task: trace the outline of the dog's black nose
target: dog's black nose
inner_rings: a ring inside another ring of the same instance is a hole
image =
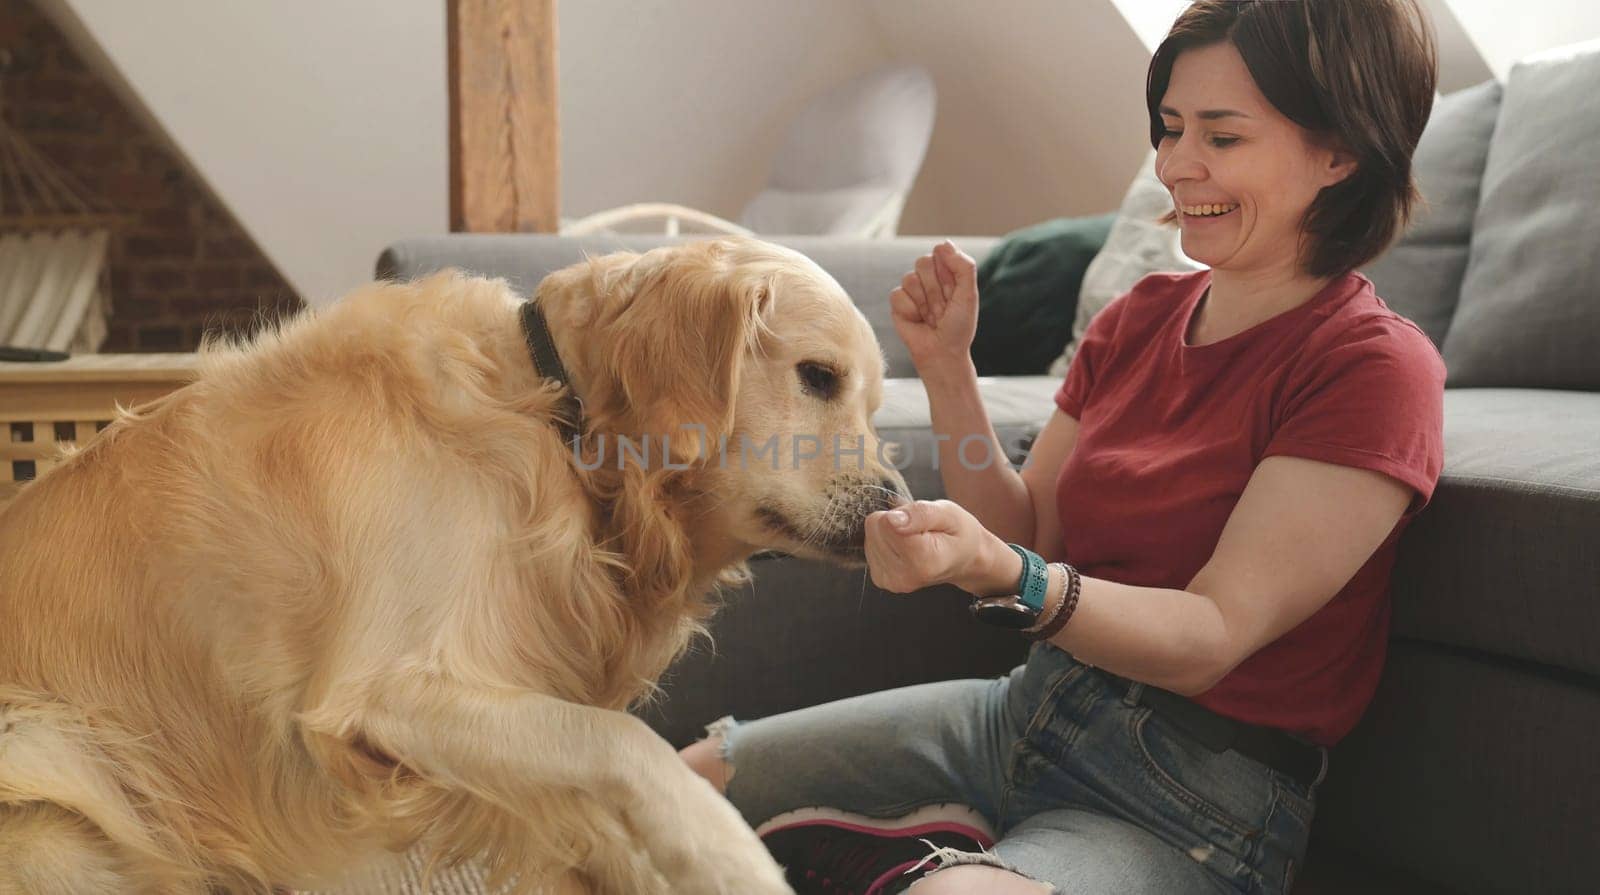
[[[899,479],[885,476],[878,481],[879,489],[876,493],[880,504],[878,509],[887,510],[911,501],[911,497],[903,481]]]

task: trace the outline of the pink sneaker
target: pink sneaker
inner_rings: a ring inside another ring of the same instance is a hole
[[[777,862],[785,867],[788,880],[798,895],[886,895],[900,891],[921,876],[936,849],[947,848],[965,851],[987,850],[994,845],[994,835],[983,817],[969,807],[953,804],[931,804],[900,817],[882,819],[826,808],[805,808],[781,814],[755,829]]]

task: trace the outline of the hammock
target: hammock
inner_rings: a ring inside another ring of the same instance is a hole
[[[37,152],[0,117],[0,345],[77,352],[96,352],[106,339],[108,308],[107,252],[115,217],[68,175]]]
[[[89,231],[45,231],[0,234],[0,344],[74,352],[92,352],[98,349],[107,335],[104,266],[109,234],[105,229]]]

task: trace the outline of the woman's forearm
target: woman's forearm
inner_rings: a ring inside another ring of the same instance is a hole
[[[1007,541],[1031,545],[1035,526],[1032,499],[1019,473],[1013,469],[992,426],[978,391],[976,373],[968,358],[922,371],[922,378],[928,392],[932,429],[935,434],[938,465],[948,498],[964,507],[990,531]]]
[[[1220,609],[1209,597],[1177,589],[1126,585],[1083,575],[1078,605],[1066,626],[1050,642],[1082,661],[1122,676],[1185,695],[1195,695],[1209,689],[1229,669],[1222,667],[1227,632]]]
[[[1127,678],[1189,696],[1206,691],[1229,669],[1227,629],[1220,609],[1211,598],[1183,590],[1127,585],[1082,575],[1078,604],[1066,625],[1050,642],[1081,660]],[[988,540],[971,579],[956,583],[979,595],[1013,593],[1022,571],[1022,560],[1000,540]],[[1045,605],[1047,613],[1063,599],[1067,584],[1063,570],[1051,565]]]
[[[1135,586],[1083,575],[1078,604],[1068,624],[1051,642],[1081,660],[1128,678],[1187,695],[1208,690],[1228,668],[1224,667],[1228,632],[1219,608],[1210,598],[1179,589]],[[1014,593],[1021,577],[1022,561],[1005,543],[1032,544],[1035,522],[1034,508],[1026,484],[1005,458],[978,392],[976,374],[969,362],[922,370],[922,378],[927,388],[934,433],[947,436],[937,442],[939,466],[949,499],[963,507],[986,529],[986,543],[969,580],[952,582],[977,595]],[[1063,572],[1051,567],[1047,607],[1057,605],[1067,587]]]

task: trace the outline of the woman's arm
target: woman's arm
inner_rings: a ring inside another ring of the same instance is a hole
[[[1061,526],[1056,507],[1055,487],[1057,475],[1077,440],[1078,422],[1058,409],[1035,440],[1021,473],[1013,469],[1003,452],[980,397],[975,376],[969,364],[965,375],[956,375],[947,380],[923,377],[928,389],[933,431],[950,437],[938,441],[939,467],[948,497],[971,512],[985,527],[1005,541],[1028,545],[1048,559],[1059,559]],[[961,439],[978,432],[989,440],[988,455],[970,442],[962,452]]]
[[[1129,678],[1189,696],[1207,691],[1250,655],[1307,619],[1336,595],[1390,535],[1413,496],[1410,486],[1379,472],[1296,457],[1272,456],[1259,463],[1224,528],[1212,557],[1184,589],[1133,586],[1084,576],[1076,612],[1052,642],[1081,660]],[[1021,575],[1021,559],[954,502],[920,502],[868,517],[867,559],[875,583],[891,591],[907,592],[938,583],[950,583],[976,594],[1012,593]],[[1065,583],[1054,569],[1046,609],[1061,599]],[[895,525],[895,512],[906,513],[906,524]]]
[[[1058,411],[1035,441],[1028,463],[1019,475],[1011,466],[982,401],[970,352],[977,316],[976,262],[947,241],[919,259],[890,297],[895,327],[910,351],[928,393],[938,464],[947,495],[974,515],[988,529],[1007,541],[1031,545],[1044,556],[1053,557],[1059,550],[1060,527],[1055,508],[1055,476],[1076,442],[1077,420]],[[970,442],[972,434],[987,440],[986,447]]]

